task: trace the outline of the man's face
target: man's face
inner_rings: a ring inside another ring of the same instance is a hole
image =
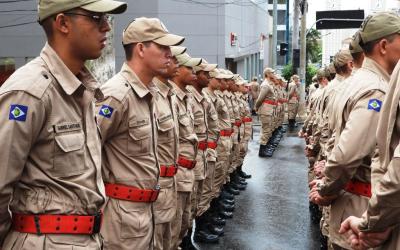
[[[388,64],[390,73],[391,74],[396,65],[400,58],[400,34],[396,34],[394,39],[392,42],[388,42],[387,45],[386,49],[387,51],[385,60]]]
[[[200,71],[196,73],[197,81],[197,82],[199,85],[199,87],[203,88],[207,87],[210,79],[209,74],[208,72],[204,71]]]
[[[226,79],[221,79],[220,82],[220,90],[222,91],[227,90],[227,84]]]
[[[220,87],[220,80],[215,78],[211,78],[209,82],[209,85],[208,86],[213,90],[219,89]]]
[[[84,61],[87,60],[96,59],[101,56],[102,50],[106,45],[107,40],[106,37],[106,33],[110,30],[110,26],[108,22],[108,18],[105,14],[86,11],[82,9],[73,9],[66,12],[65,16],[71,20],[71,29],[68,31],[67,38],[73,53],[77,57]]]
[[[190,67],[184,66],[180,66],[178,69],[178,74],[180,81],[187,85],[192,85],[193,82],[197,80],[197,78],[193,71],[194,70]]]
[[[179,67],[177,59],[174,57],[172,57],[172,58],[165,74],[160,74],[165,78],[170,79],[177,75],[178,69]]]
[[[147,67],[153,71],[155,75],[161,75],[167,73],[168,70],[170,66],[171,62],[172,55],[171,54],[170,47],[168,46],[159,45],[159,44],[152,42],[150,42],[148,46],[143,46],[143,55],[142,53],[144,63]]]

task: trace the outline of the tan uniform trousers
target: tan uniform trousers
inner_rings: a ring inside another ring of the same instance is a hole
[[[172,240],[171,244],[173,250],[177,249],[190,226],[191,212],[191,192],[182,192],[178,191],[177,196],[177,209],[176,216],[172,224]]]
[[[108,199],[104,212],[103,223],[109,225],[106,227],[102,227],[101,233],[104,238],[104,249],[111,250],[133,249],[131,248],[135,245],[135,249],[153,249],[153,227],[152,218],[151,203],[143,202],[134,202],[115,199]]]
[[[297,101],[290,101],[288,105],[288,119],[295,119],[297,115],[299,107],[299,102]]]
[[[273,116],[271,115],[260,115],[261,127],[260,145],[266,145],[272,134],[273,130]]]
[[[191,201],[192,206],[191,209],[191,215],[192,215],[189,226],[192,227],[193,221],[197,216],[199,208],[200,202],[202,196],[204,183],[206,176],[207,167],[206,156],[206,151],[201,150],[199,149],[196,159],[196,166],[194,170],[196,170],[196,168],[202,169],[201,177],[200,175],[195,175],[195,180],[192,192]]]
[[[211,200],[213,198],[213,190],[216,161],[209,161],[207,162],[206,173],[206,178],[203,183],[203,186],[201,195],[198,207],[197,216],[201,216],[203,213],[209,209]]]
[[[218,197],[221,190],[221,188],[226,182],[226,176],[228,172],[229,164],[229,160],[232,143],[230,137],[226,136],[221,136],[219,139],[217,149],[217,161],[216,163],[214,176],[213,191],[214,195],[212,196]]]
[[[21,233],[16,231],[10,231],[4,241],[2,248],[4,250],[16,249],[27,250],[37,250],[41,249],[46,250],[71,249],[86,250],[101,250],[103,245],[101,236],[98,234],[92,236],[90,235],[49,234],[38,235],[36,234]]]
[[[171,224],[176,216],[177,204],[177,192],[175,188],[175,183],[173,177],[160,177],[159,182],[160,188],[160,192],[157,201],[153,203],[154,218],[155,224],[154,249],[157,250],[170,249],[172,240],[172,228]]]

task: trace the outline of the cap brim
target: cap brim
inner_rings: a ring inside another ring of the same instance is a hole
[[[192,58],[181,65],[188,67],[193,67],[197,66],[201,64],[202,60],[201,58]]]
[[[178,55],[180,55],[186,52],[187,48],[186,47],[178,46],[171,46],[170,50],[171,49],[172,56],[174,56],[174,57]]]
[[[202,70],[207,71],[208,71],[208,72],[213,70],[217,68],[218,65],[216,64],[207,64],[205,68]]]
[[[126,11],[127,7],[127,5],[125,2],[121,2],[112,0],[101,0],[81,6],[79,7],[88,11],[100,13],[120,14]]]
[[[161,45],[166,46],[175,46],[181,44],[185,39],[184,37],[172,34],[166,34],[166,35],[161,37],[154,40],[152,41],[154,42]]]

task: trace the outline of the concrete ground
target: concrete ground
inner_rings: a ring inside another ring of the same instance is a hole
[[[248,185],[246,190],[236,197],[236,206],[233,219],[228,220],[225,229],[225,235],[220,238],[219,244],[198,244],[199,249],[206,250],[285,250],[289,249],[302,250],[319,249],[318,234],[318,228],[311,221],[308,208],[307,161],[303,153],[304,141],[298,138],[296,132],[285,134],[272,158],[258,158],[258,150],[259,126],[254,126],[254,138],[249,145],[249,152],[245,159],[244,169],[247,173],[252,174],[252,178],[248,180]]]

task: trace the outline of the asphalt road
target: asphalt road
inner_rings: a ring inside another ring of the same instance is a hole
[[[236,206],[233,219],[228,220],[225,229],[225,235],[220,238],[219,244],[198,244],[199,249],[206,250],[281,250],[291,249],[300,250],[319,249],[318,234],[317,226],[311,222],[308,206],[307,167],[307,161],[303,153],[304,141],[296,136],[297,132],[286,133],[272,158],[258,158],[258,150],[259,126],[254,126],[254,138],[249,145],[249,152],[245,159],[243,170],[252,175],[252,179],[248,179],[248,185],[246,190],[236,197]]]

